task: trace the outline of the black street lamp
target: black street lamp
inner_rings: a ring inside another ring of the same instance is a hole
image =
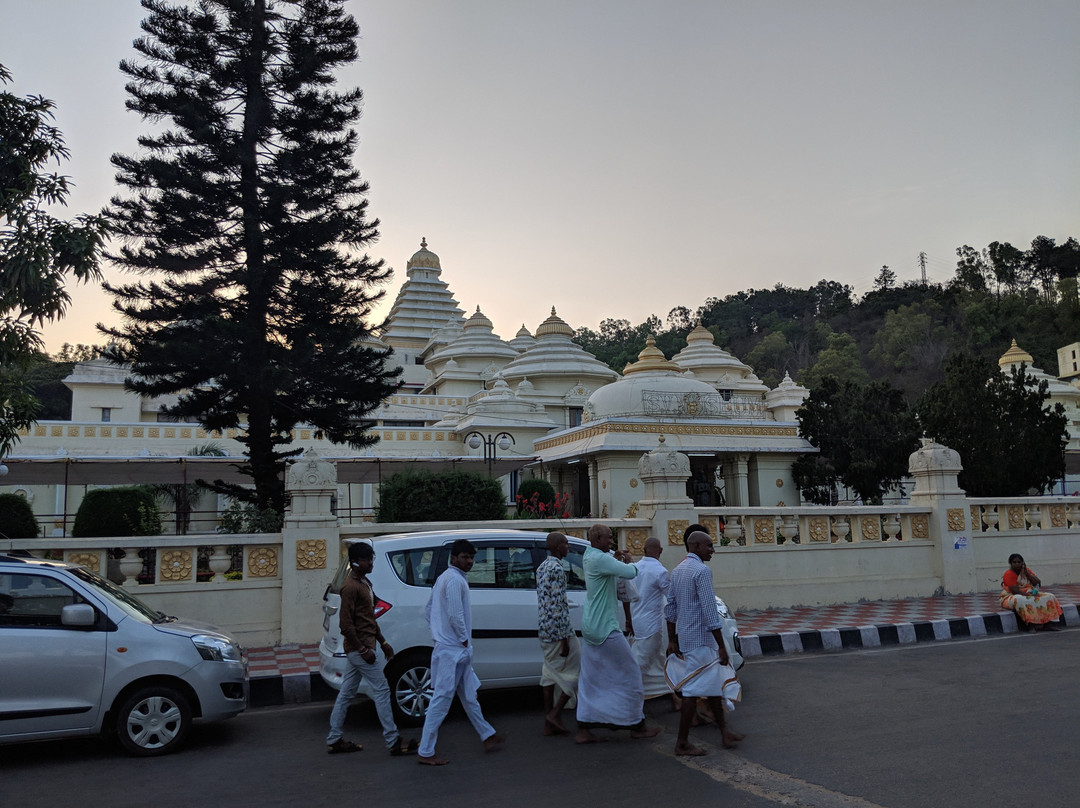
[[[475,450],[483,446],[484,456],[488,469],[489,477],[492,473],[492,465],[497,456],[497,450],[507,451],[511,446],[516,444],[514,437],[508,432],[500,432],[495,435],[485,435],[475,430],[464,434],[463,439],[469,447]]]

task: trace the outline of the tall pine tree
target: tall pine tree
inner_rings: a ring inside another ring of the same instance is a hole
[[[165,0],[141,0],[149,14],[134,45],[140,57],[120,64],[129,79],[127,106],[153,125],[135,156],[114,155],[118,183],[127,191],[113,198],[109,214],[124,243],[110,258],[144,280],[107,287],[123,317],[120,327],[100,329],[114,340],[107,357],[132,368],[131,389],[147,396],[179,395],[165,413],[217,430],[238,428],[248,456],[242,469],[253,477],[255,497],[230,491],[263,507],[283,505],[282,473],[296,425],[311,425],[318,435],[359,448],[374,443],[367,416],[397,385],[397,371],[385,368],[388,351],[370,345],[367,319],[391,270],[362,251],[377,238],[378,220],[367,219],[367,185],[353,165],[362,92],[335,90],[335,70],[355,60],[358,27],[339,0],[205,0],[186,5]]]

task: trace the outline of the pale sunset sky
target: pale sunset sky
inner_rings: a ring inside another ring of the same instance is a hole
[[[867,292],[882,264],[893,268],[901,281],[919,278],[918,254],[926,252],[928,279],[946,282],[955,272],[955,247],[1007,240],[1024,249],[1036,235],[1080,237],[1080,8],[1076,0],[947,0],[888,2],[857,0],[664,0],[352,0],[346,5],[361,26],[360,59],[340,76],[341,85],[362,87],[366,97],[355,164],[371,185],[370,212],[381,220],[381,239],[368,250],[397,270],[378,315],[385,316],[422,236],[441,258],[444,278],[467,314],[480,306],[504,340],[543,321],[553,305],[571,326],[596,328],[603,318],[643,319],[746,289],[812,285],[825,277]],[[0,0],[0,60],[14,75],[9,90],[52,98],[72,159],[61,168],[76,183],[66,215],[100,210],[114,191],[110,154],[133,152],[144,123],[126,109],[119,59],[130,57],[144,11],[136,0]],[[68,317],[43,332],[50,352],[65,342],[101,343],[93,324],[112,318],[107,296],[97,287],[75,287]]]

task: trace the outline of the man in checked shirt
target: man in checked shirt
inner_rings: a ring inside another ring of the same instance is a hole
[[[683,681],[679,731],[675,749],[676,756],[702,756],[706,751],[689,743],[689,730],[695,713],[697,697],[708,697],[725,748],[733,748],[745,737],[726,726],[722,696],[725,677],[720,668],[730,663],[722,634],[722,624],[716,607],[712,573],[707,563],[714,554],[714,545],[708,534],[698,531],[690,534],[686,540],[687,557],[673,570],[669,601],[665,609],[669,640],[668,653],[676,655],[684,661],[688,677]]]

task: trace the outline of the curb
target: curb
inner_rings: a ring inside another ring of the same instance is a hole
[[[744,658],[808,652],[834,651],[908,644],[1001,634],[1017,633],[1019,629],[1015,613],[1011,611],[1001,611],[994,613],[921,622],[876,625],[740,636],[741,651]],[[1064,625],[1070,627],[1080,625],[1080,611],[1077,604],[1062,604]]]

